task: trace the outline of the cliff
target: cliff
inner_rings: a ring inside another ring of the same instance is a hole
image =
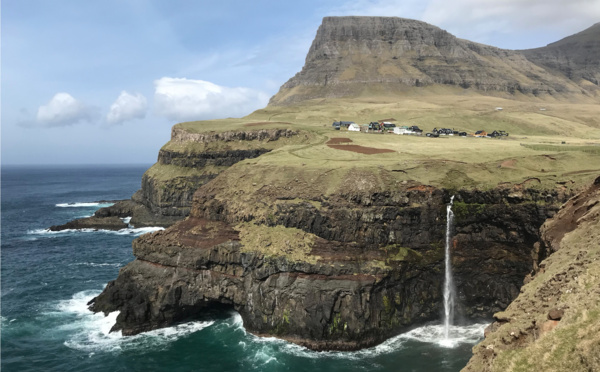
[[[122,269],[119,275],[91,304],[92,311],[121,311],[113,330],[134,334],[192,318],[208,308],[227,307],[240,312],[246,329],[256,334],[276,336],[316,350],[352,350],[376,344],[412,325],[440,318],[445,220],[445,205],[451,197],[448,190],[410,183],[392,190],[376,185],[365,188],[372,171],[344,170],[339,181],[337,173],[324,176],[317,182],[303,183],[306,176],[300,169],[253,167],[259,173],[249,180],[234,166],[197,190],[189,218],[163,231],[137,238],[132,245],[137,259]],[[458,312],[466,318],[486,317],[506,307],[518,293],[524,277],[532,270],[533,243],[538,240],[538,229],[545,219],[553,214],[564,195],[555,191],[528,189],[499,188],[483,192],[463,190],[456,192],[456,233],[453,243],[454,267],[460,302]]]
[[[299,131],[288,129],[260,129],[252,130],[199,133],[184,130],[179,126],[173,126],[171,139],[159,152],[157,162],[142,175],[141,188],[128,200],[120,201],[112,206],[99,209],[92,217],[80,219],[49,228],[54,231],[68,229],[89,228],[117,230],[128,227],[119,218],[131,217],[130,224],[137,227],[154,226],[169,226],[176,222],[185,218],[189,214],[194,192],[200,187],[234,164],[243,160],[255,158],[276,148],[291,143],[293,137],[298,137]],[[297,140],[303,142],[307,137],[301,137]]]
[[[440,86],[453,87],[483,94],[504,94],[507,98],[514,95],[569,97],[596,94],[598,83],[598,59],[589,54],[591,48],[595,54],[600,52],[598,42],[600,30],[595,26],[586,31],[588,43],[563,48],[567,41],[536,50],[522,52],[502,49],[457,38],[444,30],[421,21],[392,17],[325,17],[310,48],[303,69],[284,84],[276,95],[271,98],[270,105],[288,105],[315,98],[354,97],[365,95],[391,95],[408,92],[413,87],[422,88]],[[581,76],[588,84],[580,84]]]
[[[494,315],[495,321],[486,331],[486,339],[473,349],[474,355],[464,371],[523,371],[527,370],[560,371],[600,371],[600,297],[600,226],[600,176],[588,189],[569,200],[553,218],[544,223],[541,229],[541,237],[538,247],[550,255],[540,263],[532,277],[528,277],[518,296],[507,309]]]

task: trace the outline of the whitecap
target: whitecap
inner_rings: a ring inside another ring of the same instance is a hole
[[[123,217],[125,218],[121,218],[121,219],[124,223],[129,224],[129,223],[132,218],[133,217]]]
[[[72,263],[67,266],[81,266],[100,267],[120,267],[124,264],[120,263],[102,263],[84,262],[79,262],[75,263]]]
[[[99,207],[99,208],[112,206],[115,203],[110,203],[88,202],[74,202],[72,203],[60,203],[55,205],[56,207],[67,208],[71,208],[90,207]]]
[[[252,336],[252,341],[259,343],[266,343],[279,344],[281,351],[298,357],[315,359],[322,358],[353,360],[359,360],[377,357],[381,355],[390,354],[404,348],[407,341],[413,341],[431,344],[446,348],[454,348],[462,344],[470,344],[474,345],[482,339],[484,330],[488,324],[478,323],[476,324],[461,326],[451,326],[448,339],[444,339],[444,327],[442,324],[422,326],[396,336],[389,339],[380,344],[373,347],[350,352],[336,351],[331,351],[317,352],[301,346],[272,337],[266,338],[264,337]]]
[[[88,302],[101,291],[85,291],[74,294],[71,299],[60,301],[56,306],[56,311],[45,314],[63,319],[67,321],[58,326],[58,330],[67,334],[64,345],[70,348],[90,353],[105,352],[118,352],[124,350],[144,348],[157,348],[210,326],[215,322],[211,321],[196,321],[184,323],[171,327],[159,329],[132,336],[123,337],[120,331],[110,332],[115,323],[119,312],[115,311],[106,316],[101,313],[92,313],[88,308]]]
[[[117,231],[111,230],[89,228],[77,229],[68,229],[57,231],[52,231],[48,229],[40,229],[30,230],[26,233],[36,235],[42,235],[55,236],[61,234],[84,233],[104,233],[120,235],[131,235],[138,236],[147,233],[159,231],[164,229],[164,227],[159,227],[146,227],[136,228],[130,227],[118,230]]]

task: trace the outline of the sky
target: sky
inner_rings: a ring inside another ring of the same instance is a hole
[[[158,150],[169,140],[171,127],[178,122],[244,116],[266,105],[282,84],[300,70],[323,17],[351,15],[372,16],[395,16],[425,21],[446,30],[458,37],[507,49],[524,49],[544,46],[585,29],[600,21],[600,0],[305,0],[292,2],[277,0],[85,0],[1,0],[1,165],[90,164],[150,164],[156,161]]]

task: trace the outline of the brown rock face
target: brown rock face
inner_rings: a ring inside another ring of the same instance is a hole
[[[581,94],[582,88],[569,78],[582,73],[565,74],[573,63],[566,59],[566,49],[534,50],[524,54],[518,51],[505,50],[460,39],[439,28],[420,21],[393,17],[325,17],[310,48],[303,69],[281,87],[280,91],[271,99],[270,105],[286,105],[313,98],[358,96],[367,89],[372,94],[387,94],[401,92],[411,87],[423,87],[435,85],[444,85],[474,90],[482,93],[489,92],[521,93],[535,95]],[[597,60],[578,63],[590,81],[597,85],[597,76],[600,72]],[[562,66],[558,71],[547,67],[555,64]],[[560,55],[560,60],[554,64],[555,56]]]

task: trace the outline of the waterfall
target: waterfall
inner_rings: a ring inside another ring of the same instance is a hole
[[[445,252],[445,275],[443,296],[444,298],[444,335],[445,339],[449,339],[449,329],[451,325],[453,317],[454,301],[455,294],[452,275],[450,252],[452,225],[454,217],[452,210],[454,196],[452,196],[447,206],[447,224],[446,229]]]

